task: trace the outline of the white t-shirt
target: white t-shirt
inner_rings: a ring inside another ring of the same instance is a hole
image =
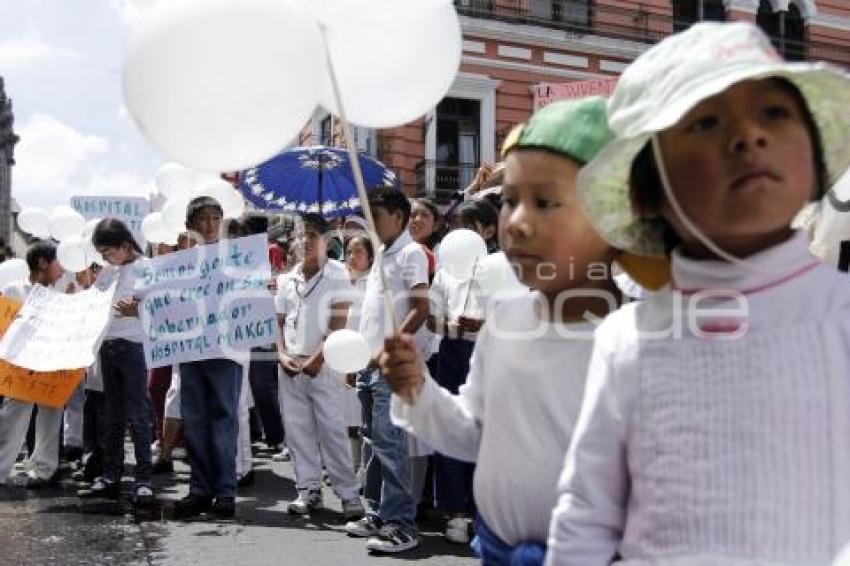
[[[425,385],[415,404],[411,407],[394,395],[391,402],[392,421],[427,443],[439,452],[460,460],[478,461],[474,479],[474,493],[479,512],[493,532],[510,545],[529,540],[546,541],[551,512],[557,501],[557,481],[579,412],[592,345],[593,324],[556,324],[540,319],[536,312],[537,293],[530,293],[521,297],[500,301],[493,306],[476,342],[466,382],[454,396],[426,375]]]
[[[389,295],[394,309],[396,326],[400,326],[411,310],[410,290],[417,285],[428,285],[428,260],[420,245],[413,240],[405,229],[387,250],[383,246],[368,276],[359,329],[375,355],[383,348],[385,338],[392,334],[393,328],[392,322],[386,312],[385,302],[380,274],[382,255]],[[413,337],[423,353],[428,356],[430,334],[423,324]]]
[[[292,355],[307,356],[314,354],[329,331],[328,327],[331,317],[331,305],[336,303],[351,302],[356,292],[350,282],[348,272],[344,265],[336,260],[328,259],[321,270],[308,280],[304,279],[302,263],[298,265],[291,271],[278,276],[278,289],[275,301],[277,313],[285,315],[284,334],[285,346],[288,353]]]
[[[363,275],[352,283],[353,293],[346,328],[351,330],[358,331],[359,327],[363,300],[365,294],[367,282],[367,275]]]
[[[134,262],[120,266],[105,266],[94,283],[100,289],[107,289],[114,281],[118,281],[113,298],[113,305],[123,299],[130,299],[136,294],[134,288],[139,275],[140,268],[144,258],[140,256]],[[141,320],[138,316],[122,316],[113,308],[111,320],[103,340],[122,339],[139,343],[144,341],[144,333]]]
[[[449,275],[443,270],[439,269],[432,283],[429,294],[430,298],[430,313],[436,317],[439,322],[442,318],[452,323],[456,323],[460,316],[481,320],[485,318],[486,297],[479,283],[473,278],[466,280],[457,279]],[[462,337],[467,340],[474,341],[478,333],[464,333]]]

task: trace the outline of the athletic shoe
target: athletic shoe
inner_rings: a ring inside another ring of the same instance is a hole
[[[455,518],[449,519],[446,526],[445,535],[446,539],[453,543],[462,544],[468,544],[470,541],[469,530],[468,526],[469,522],[466,518],[456,517]]]
[[[287,507],[287,511],[294,514],[303,515],[308,514],[311,510],[322,508],[323,504],[322,494],[320,490],[301,490],[296,500],[290,502]]]
[[[277,453],[272,456],[272,460],[276,462],[287,462],[291,461],[291,457],[290,452],[288,448],[284,447],[281,451]]]
[[[363,538],[370,537],[378,533],[382,525],[381,519],[375,515],[369,514],[356,521],[351,521],[346,524],[345,527],[346,532],[351,536]]]
[[[155,498],[153,490],[151,486],[146,484],[138,484],[135,488],[133,499],[133,503],[138,507],[151,507],[155,502]]]
[[[388,523],[381,528],[377,534],[370,537],[366,544],[367,550],[380,553],[393,554],[403,552],[418,547],[420,543],[418,536],[407,531],[399,525]]]

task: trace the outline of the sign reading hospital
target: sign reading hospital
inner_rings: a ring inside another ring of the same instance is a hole
[[[278,330],[273,298],[267,286],[271,273],[267,252],[267,235],[259,234],[242,238],[223,240],[216,244],[196,247],[151,259],[140,268],[135,293],[141,297],[139,312],[145,334],[144,349],[148,369],[185,362],[216,358],[244,358],[252,347],[265,346],[275,342]]]
[[[617,83],[617,78],[600,79],[567,83],[541,83],[534,86],[534,111],[538,110],[556,101],[576,99],[594,95],[606,97],[612,93]]]
[[[71,198],[71,206],[87,220],[98,218],[115,218],[125,223],[128,227],[139,245],[144,247],[145,241],[141,227],[142,220],[150,211],[150,202],[147,198],[111,196],[76,196]]]

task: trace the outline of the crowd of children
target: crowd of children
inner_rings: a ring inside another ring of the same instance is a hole
[[[298,495],[286,509],[301,516],[322,506],[323,466],[342,505],[346,532],[377,553],[399,553],[418,547],[417,506],[431,502],[444,514],[448,540],[470,543],[485,565],[828,565],[850,539],[850,288],[841,272],[810,254],[806,235],[790,228],[800,208],[824,196],[850,163],[850,76],[826,65],[782,62],[760,30],[747,23],[701,23],[650,48],[625,70],[610,100],[593,97],[551,104],[512,130],[502,148],[503,164],[484,168],[448,211],[388,187],[370,191],[369,203],[381,249],[374,249],[359,216],[333,227],[318,213],[303,216],[287,249],[269,255],[282,272],[271,286],[281,331],[278,343],[236,360],[225,358],[184,363],[147,383],[132,270],[142,253],[123,223],[104,219],[94,232],[93,243],[109,265],[93,281],[100,287],[116,282],[115,313],[82,393],[71,399],[83,414],[84,477],[93,496],[119,496],[128,423],[135,451],[133,499],[138,506],[154,502],[151,474],[169,472],[180,419],[191,472],[190,494],[175,505],[175,516],[234,517],[236,489],[250,486],[250,439],[260,437],[284,459],[292,458]],[[528,291],[508,298],[490,296],[474,275],[460,280],[440,266],[440,236],[453,229],[472,229],[486,242],[488,252],[503,251]],[[56,475],[62,411],[38,406],[34,443],[26,462],[28,487],[43,487]],[[324,362],[322,346],[331,331],[354,328],[367,340],[373,359],[357,374],[339,375]],[[7,398],[0,407],[0,483],[8,477],[30,424],[33,405]],[[221,206],[203,196],[188,205],[186,235],[205,245],[242,234],[238,225],[223,231]],[[36,242],[28,249],[29,282],[2,289],[2,294],[23,301],[33,285],[54,285],[62,275],[52,243]],[[157,436],[161,455],[152,460],[151,443]]]

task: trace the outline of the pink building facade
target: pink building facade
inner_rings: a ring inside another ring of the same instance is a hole
[[[444,202],[451,192],[468,184],[480,163],[497,161],[502,141],[515,124],[525,121],[536,108],[560,98],[608,92],[623,68],[646,48],[671,33],[700,20],[740,20],[757,22],[772,38],[775,45],[788,59],[828,61],[850,69],[850,0],[643,0],[639,2],[610,0],[454,0],[464,28],[462,64],[446,97],[421,119],[401,127],[383,130],[356,129],[358,149],[372,154],[396,171],[407,194],[428,196]],[[300,144],[342,145],[334,119],[318,111],[301,135]]]

